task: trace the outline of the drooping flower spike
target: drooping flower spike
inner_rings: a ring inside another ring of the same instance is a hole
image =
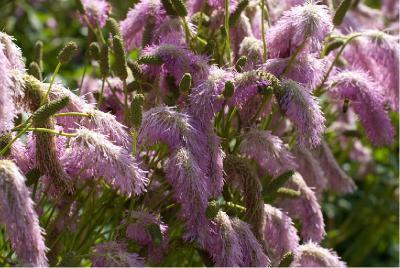
[[[84,10],[85,15],[86,15],[88,20],[92,27],[96,28],[96,26],[103,27],[105,26],[106,22],[111,11],[111,5],[105,0],[80,0],[82,3]],[[83,14],[82,14],[80,19],[84,22],[82,23],[87,23],[85,19],[83,19]]]
[[[291,265],[293,267],[346,267],[346,263],[341,260],[333,250],[323,248],[317,244],[310,242],[300,246],[298,252],[295,256],[293,261]]]
[[[92,262],[95,267],[119,267],[123,266],[128,267],[145,267],[144,259],[136,253],[130,253],[128,250],[128,245],[125,243],[121,243],[114,241],[97,244],[94,248],[91,259]]]

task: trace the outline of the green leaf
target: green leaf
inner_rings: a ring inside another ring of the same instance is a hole
[[[150,234],[155,245],[159,245],[161,244],[163,239],[161,231],[159,225],[152,223],[154,224],[150,224],[147,228]]]
[[[340,25],[342,22],[347,12],[351,6],[352,2],[352,0],[343,0],[340,4],[336,10],[335,14],[333,18],[333,24],[336,26]]]

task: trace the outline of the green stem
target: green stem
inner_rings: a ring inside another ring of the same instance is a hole
[[[77,116],[86,117],[90,118],[91,116],[90,114],[78,112],[67,112],[63,113],[60,113],[52,115],[56,117],[69,116]]]
[[[51,79],[48,90],[47,90],[46,94],[42,100],[41,101],[40,106],[41,106],[45,103],[47,102],[48,97],[49,97],[52,86],[54,84],[55,78],[58,73],[59,70],[61,66],[61,62],[59,62],[56,67],[54,72],[51,78]]]
[[[0,152],[0,156],[1,156],[11,147],[14,142],[24,134],[25,134],[31,125],[31,123],[28,123],[14,138],[14,139],[9,142]]]
[[[265,28],[264,24],[265,16],[265,0],[261,0],[261,26],[263,49],[263,62],[266,62],[267,58],[267,47],[265,33]]]
[[[125,121],[129,126],[129,114],[128,97],[128,91],[126,81],[126,79],[123,79],[124,96],[124,113]]]
[[[225,0],[225,21],[226,39],[226,45],[227,57],[228,65],[231,66],[231,56],[230,41],[229,24],[229,0]]]
[[[137,149],[137,131],[135,127],[132,134],[133,139],[132,144],[132,148],[133,146],[132,151],[133,157],[136,157]]]
[[[188,47],[190,47],[190,38],[191,40],[190,36],[190,34],[191,36],[189,28],[187,21],[185,17],[182,17],[182,20],[184,28],[185,36],[185,40],[187,44]]]
[[[304,47],[306,43],[307,39],[306,37],[303,42],[301,44],[291,56],[289,60],[287,65],[285,67],[282,74],[281,73],[281,77],[286,76],[289,71],[291,67],[291,66],[295,60],[297,56]]]
[[[264,95],[263,98],[261,105],[260,105],[251,121],[252,123],[250,124],[253,124],[257,119],[260,114],[267,103],[271,96],[271,94],[266,94],[268,95]]]
[[[102,83],[99,99],[97,104],[97,108],[99,108],[102,102],[104,94],[105,76],[104,78],[103,76]]]
[[[68,137],[76,137],[76,134],[74,133],[66,133],[61,131],[57,131],[52,129],[42,128],[27,128],[26,127],[27,131],[39,132],[43,133],[47,133],[57,135]]]

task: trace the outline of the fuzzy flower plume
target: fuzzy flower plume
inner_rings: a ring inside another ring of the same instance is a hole
[[[309,242],[300,246],[298,252],[294,257],[291,267],[347,267],[345,262],[341,261],[337,254],[332,250],[323,248],[320,246],[312,242]]]
[[[282,87],[275,91],[275,95],[282,111],[292,122],[300,133],[298,139],[300,144],[306,147],[314,147],[320,144],[322,135],[325,130],[325,119],[317,101],[304,87],[292,80],[287,80],[282,83]]]
[[[283,256],[288,252],[296,253],[299,246],[300,239],[297,233],[297,231],[291,218],[284,212],[278,209],[267,204],[265,204],[264,207],[266,218],[265,233],[264,238],[266,241],[268,253],[272,256],[272,263],[274,266],[278,265]]]
[[[11,241],[12,246],[20,260],[21,266],[37,266],[44,267],[48,266],[46,255],[47,248],[44,243],[43,231],[39,225],[38,217],[34,209],[34,205],[31,199],[31,194],[25,184],[25,179],[16,165],[12,161],[6,160],[0,160],[0,222],[5,224],[8,236]]]
[[[9,73],[9,62],[5,54],[3,49],[4,45],[0,43],[0,102],[0,133],[4,132],[12,128],[13,124],[13,120],[15,116],[15,107],[13,103],[12,96],[12,88],[11,90],[12,83],[8,73]]]
[[[322,46],[321,44],[329,33],[333,27],[332,20],[328,7],[324,5],[317,5],[312,1],[299,6],[296,6],[285,12],[275,25],[271,27],[268,35],[268,42],[269,54],[271,58],[283,58],[288,57],[294,53],[299,47],[304,45],[302,52],[316,52],[320,50]]]
[[[111,5],[105,0],[82,0],[82,3],[85,11],[85,15],[86,15],[91,25],[95,27],[97,25],[100,27],[104,27],[111,11]],[[81,20],[85,23],[87,22],[81,16]]]
[[[205,180],[206,176],[204,172],[198,165],[196,160],[189,150],[180,147],[175,153],[169,161],[166,170],[166,178],[173,188],[176,201],[181,204],[181,216],[185,219],[189,238],[195,236],[207,225],[206,210],[208,206],[208,198],[210,194],[207,183]]]
[[[261,167],[267,171],[270,175],[277,176],[286,171],[296,169],[297,165],[294,161],[294,158],[286,146],[279,137],[272,135],[270,131],[266,131],[260,130],[253,128],[244,135],[242,143],[240,145],[240,152],[245,155],[249,156],[257,162]]]
[[[152,45],[143,49],[142,54],[143,57],[152,56],[159,57],[164,63],[159,67],[149,66],[147,65],[143,66],[143,71],[151,77],[155,77],[159,75],[161,69],[170,75],[175,79],[175,84],[179,83],[182,77],[186,73],[190,73],[192,76],[194,86],[197,86],[199,82],[204,80],[207,78],[209,71],[209,66],[205,57],[195,54],[186,47],[186,45],[173,43],[172,41],[168,43],[169,39],[164,41],[166,42],[159,45]]]
[[[2,44],[2,48],[1,48],[9,63],[9,67],[12,69],[15,69],[20,71],[24,71],[25,65],[22,55],[21,50],[14,42],[14,38],[10,36],[3,32],[0,32],[0,43]]]
[[[395,132],[388,115],[384,108],[384,101],[380,85],[375,82],[365,73],[361,71],[342,71],[330,79],[329,83],[331,95],[335,98],[342,100],[350,100],[350,105],[355,111],[364,127],[369,138],[375,145],[383,145],[392,143]]]
[[[308,186],[313,189],[319,200],[322,192],[327,188],[328,181],[325,175],[325,171],[326,167],[321,165],[311,152],[311,151],[306,148],[296,145],[292,147],[292,151],[296,158],[296,163],[298,163],[298,167],[297,171],[301,174]]]
[[[144,260],[137,254],[128,252],[128,245],[124,243],[120,243],[113,241],[109,241],[111,242],[106,242],[95,246],[91,259],[93,266],[98,267],[144,267]]]
[[[243,256],[240,243],[240,237],[232,226],[232,222],[228,215],[224,211],[219,211],[215,219],[218,228],[218,232],[222,237],[222,249],[219,250],[219,254],[217,257],[215,265],[217,267],[233,267],[244,266],[243,260]]]
[[[197,131],[192,125],[190,118],[187,114],[178,112],[173,108],[165,106],[161,106],[150,109],[143,114],[142,126],[139,131],[138,138],[138,145],[143,146],[151,146],[161,141],[162,142],[167,144],[171,150],[176,149],[184,143],[189,144],[194,141],[190,139]]]
[[[390,35],[378,30],[368,30],[361,33],[362,35],[353,41],[350,45],[348,53],[345,53],[347,60],[353,65],[369,73],[380,83],[385,85],[382,89],[386,100],[390,103],[393,110],[398,111],[399,107],[399,56],[400,52],[399,37]]]
[[[142,170],[127,150],[112,143],[102,134],[83,128],[76,129],[77,136],[71,139],[71,147],[66,150],[63,156],[62,161],[67,170],[74,175],[80,174],[80,171],[85,170],[86,177],[104,177],[111,185],[122,193],[128,195],[134,194],[138,195],[145,191],[145,187],[148,181],[146,177],[146,172]]]
[[[244,70],[247,71],[254,69],[255,69],[255,67],[262,63],[263,51],[263,46],[262,41],[254,37],[245,37],[240,44],[239,53],[240,56],[245,56],[247,57],[247,61]]]
[[[126,18],[120,23],[121,29],[122,34],[127,51],[132,50],[136,46],[141,46],[143,30],[150,19],[155,21],[155,24],[159,24],[166,19],[166,14],[164,8],[159,0],[142,0],[131,9],[129,11]]]
[[[301,84],[306,88],[311,91],[317,87],[321,82],[323,78],[324,74],[325,67],[325,63],[321,60],[309,55],[302,55],[297,57],[291,64],[287,72],[284,76],[286,78],[291,79]],[[289,61],[289,58],[277,58],[268,60],[262,67],[262,68],[276,76],[281,76],[283,73]]]
[[[328,188],[333,190],[339,193],[351,193],[355,191],[356,186],[352,178],[347,175],[342,169],[337,162],[332,152],[328,146],[327,142],[322,141],[321,145],[314,149],[312,153],[317,161],[319,162],[319,166],[322,167],[326,177],[328,180]]]
[[[189,109],[191,114],[199,120],[203,126],[209,126],[214,115],[222,109],[223,103],[223,93],[226,81],[233,79],[233,74],[223,69],[219,68],[215,66],[210,66],[210,72],[207,79],[203,82],[193,89],[189,97],[190,105]]]
[[[246,267],[266,267],[270,266],[270,261],[267,255],[263,251],[263,247],[258,241],[251,230],[250,225],[243,221],[235,217],[231,222],[233,228],[236,232],[239,239],[239,243],[242,249],[243,261],[243,265]]]
[[[134,240],[140,244],[140,246],[146,246],[148,249],[148,258],[154,263],[158,263],[162,261],[164,255],[168,248],[168,244],[169,240],[168,235],[168,226],[163,223],[156,215],[143,211],[132,211],[129,215],[129,219],[126,220],[127,226],[126,232],[126,236],[130,239]],[[158,229],[157,233],[152,233]]]
[[[307,186],[303,178],[299,173],[295,173],[287,184],[287,187],[293,190],[300,192],[300,197],[294,199],[290,198],[291,199],[286,198],[278,201],[279,206],[283,208],[283,210],[287,212],[291,218],[297,218],[301,221],[302,225],[302,229],[300,233],[301,237],[306,241],[310,240],[315,242],[319,242],[322,240],[326,233],[325,233],[323,217],[320,206],[318,202],[314,192]]]

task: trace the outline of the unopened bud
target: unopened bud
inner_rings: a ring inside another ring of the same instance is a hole
[[[120,29],[119,23],[113,18],[108,18],[106,25],[109,31],[111,32],[112,36],[117,36],[121,38],[122,38],[122,35]]]
[[[172,4],[171,0],[161,0],[161,2],[163,6],[165,11],[166,11],[167,15],[171,16],[175,16],[177,15],[177,11],[175,10],[173,5]]]
[[[179,85],[179,89],[183,92],[189,92],[191,88],[192,84],[192,77],[190,73],[185,73],[182,78]]]
[[[91,59],[95,60],[99,60],[100,56],[100,48],[97,42],[92,42],[89,46],[89,55]]]
[[[36,123],[37,124],[43,123],[53,115],[59,111],[67,106],[69,102],[69,97],[66,96],[59,99],[51,101],[41,106],[38,110],[33,113],[32,117],[32,121]]]
[[[161,57],[157,55],[147,55],[149,56],[144,56],[139,58],[138,61],[139,64],[158,65],[164,64],[163,63],[163,61]]]
[[[37,62],[33,61],[34,62],[31,62],[29,66],[28,73],[33,76],[39,80],[42,80],[42,76],[40,68]]]
[[[185,17],[188,14],[187,9],[184,2],[181,0],[171,0],[173,6],[176,11],[177,15],[181,17]]]
[[[127,68],[127,64],[125,52],[121,38],[117,36],[113,36],[113,47],[114,51],[115,59],[114,71],[117,76],[123,80],[125,80],[128,76]]]
[[[101,46],[100,55],[100,60],[99,62],[100,66],[100,70],[102,77],[106,77],[108,76],[110,71],[109,56],[109,50],[107,45],[103,45]]]
[[[57,57],[58,61],[63,64],[69,62],[76,53],[78,48],[77,44],[75,42],[71,41],[61,50]]]
[[[43,70],[43,42],[40,40],[39,40],[35,43],[35,47],[34,51],[35,55],[34,61],[39,65],[40,70]]]
[[[235,89],[234,85],[232,81],[228,80],[229,81],[226,81],[224,89],[223,94],[226,100],[227,99],[228,99],[233,96]]]
[[[241,72],[242,72],[243,68],[245,65],[247,61],[247,57],[245,56],[241,56],[236,63],[235,66],[236,71]]]
[[[128,60],[127,64],[131,71],[133,76],[136,78],[134,79],[141,80],[143,77],[143,72],[140,67],[138,63],[136,61]]]
[[[142,112],[143,108],[144,96],[141,94],[134,94],[133,98],[132,99],[131,108],[132,124],[135,129],[137,129],[141,126],[142,120]]]

